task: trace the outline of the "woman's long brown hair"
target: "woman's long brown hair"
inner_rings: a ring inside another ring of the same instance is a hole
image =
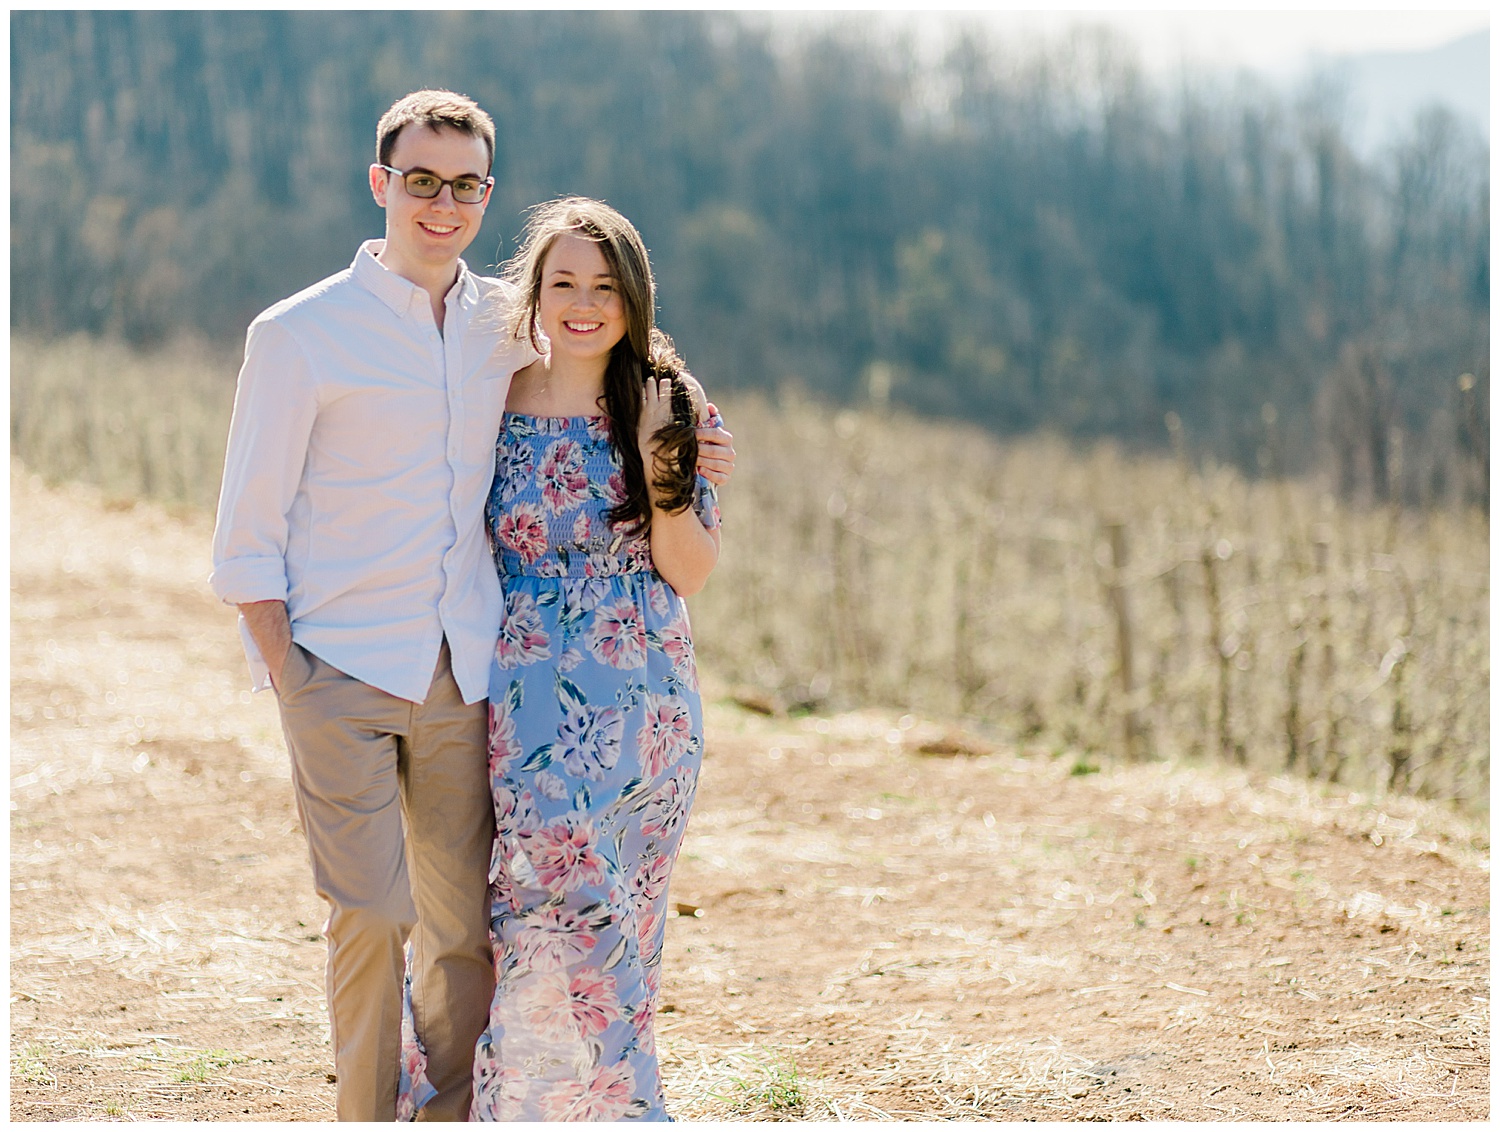
[[[645,245],[636,228],[618,211],[598,200],[570,197],[542,203],[531,210],[517,255],[505,267],[505,277],[515,285],[517,303],[512,319],[513,334],[540,349],[538,315],[544,262],[555,241],[565,233],[598,243],[623,300],[627,332],[612,351],[606,367],[601,407],[609,421],[611,440],[622,466],[625,497],[606,514],[609,520],[634,534],[649,535],[652,513],[643,460],[636,440],[647,380],[672,379],[672,419],[652,436],[657,446],[653,485],[661,493],[663,510],[678,514],[694,502],[697,457],[696,412],[683,375],[686,370],[669,337],[654,325],[655,289]]]

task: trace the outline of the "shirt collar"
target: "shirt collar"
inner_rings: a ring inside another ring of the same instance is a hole
[[[416,301],[427,302],[426,292],[415,284],[385,267],[376,257],[383,250],[385,241],[381,239],[369,239],[361,245],[351,266],[352,277],[383,302],[397,315],[404,317]],[[459,259],[456,286],[449,292],[448,301],[457,303],[465,308],[471,308],[478,300],[478,284],[463,259]]]

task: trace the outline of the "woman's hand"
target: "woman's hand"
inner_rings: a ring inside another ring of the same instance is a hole
[[[652,559],[659,574],[682,597],[700,591],[717,560],[720,543],[719,530],[706,530],[692,507],[670,515],[656,507],[658,493],[654,483],[656,476],[656,445],[651,441],[657,430],[673,421],[671,379],[647,380],[643,392],[643,403],[638,432],[638,441],[647,477],[647,485],[653,507],[650,537]],[[721,429],[699,428],[700,443],[707,437],[712,449],[728,449],[728,455],[710,457],[715,464],[725,468],[724,479],[733,464],[733,449],[728,444],[728,434]],[[699,421],[707,420],[709,407],[699,387],[696,397],[692,391],[697,382],[691,382],[689,390]],[[700,472],[704,454],[700,448]]]
[[[699,449],[696,468],[697,473],[716,486],[724,485],[733,473],[736,457],[732,434],[721,426],[711,427],[705,423],[719,413],[715,405],[708,401],[700,383],[688,373],[684,372],[678,376],[686,388],[698,426],[696,432]],[[638,430],[638,442],[649,481],[655,478],[653,437],[658,429],[672,420],[671,382],[665,378],[659,381],[647,380],[644,390],[644,402]]]
[[[643,392],[643,404],[638,426],[638,442],[648,482],[648,490],[654,499],[656,493],[653,484],[656,474],[655,460],[656,448],[653,438],[658,430],[672,423],[672,383],[670,379],[651,380],[647,379]]]
[[[701,385],[691,373],[685,370],[678,375],[678,380],[683,384],[692,407],[694,421],[701,426],[715,410],[708,402],[705,391]]]

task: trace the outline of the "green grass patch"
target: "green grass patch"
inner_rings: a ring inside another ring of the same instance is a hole
[[[187,1057],[185,1063],[180,1065],[174,1079],[178,1083],[202,1083],[231,1066],[249,1060],[246,1056],[219,1049],[193,1050],[179,1051]]]
[[[14,1056],[12,1063],[12,1078],[26,1083],[47,1086],[57,1085],[56,1078],[46,1064],[44,1047],[33,1044],[25,1047]]]
[[[710,1094],[732,1107],[737,1113],[746,1114],[767,1110],[776,1116],[796,1116],[802,1113],[809,1100],[806,1084],[792,1058],[770,1055],[760,1059],[747,1059],[738,1072],[726,1079],[726,1091]]]

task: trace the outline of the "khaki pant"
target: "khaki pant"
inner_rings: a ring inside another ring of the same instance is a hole
[[[475,1045],[485,1027],[495,982],[488,932],[487,878],[494,827],[488,779],[486,704],[465,705],[451,673],[449,650],[445,641],[425,704],[414,704],[366,685],[293,644],[284,666],[279,703],[292,766],[295,795],[318,893],[332,906],[328,926],[327,996],[337,1083],[337,1115],[340,1120],[393,1120],[400,1068],[400,1035],[405,944],[409,935],[415,952],[412,997],[416,1026],[428,1054],[428,1078],[439,1093],[419,1114],[425,1120],[467,1120]]]

